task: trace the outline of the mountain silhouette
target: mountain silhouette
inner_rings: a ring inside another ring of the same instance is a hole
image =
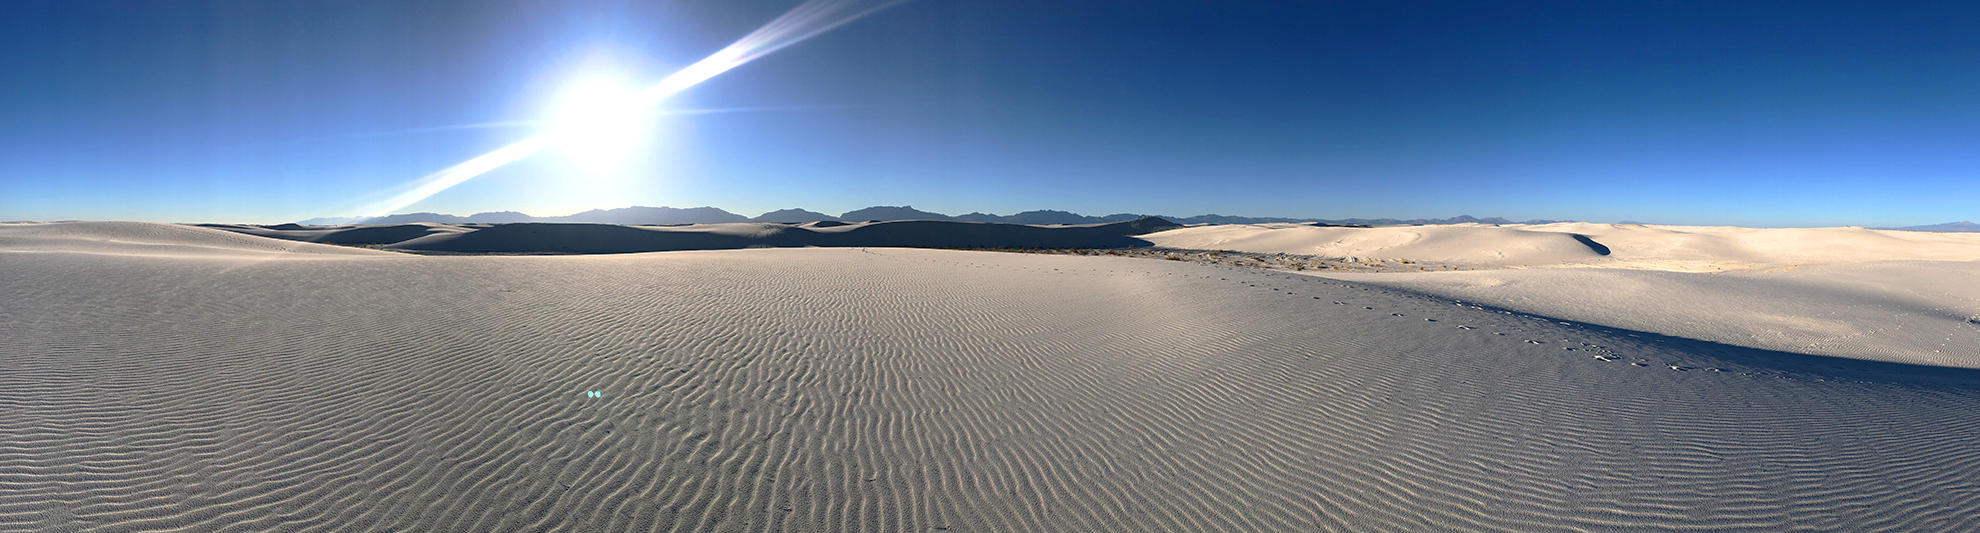
[[[1552,220],[1532,220],[1517,222],[1497,217],[1480,218],[1467,215],[1443,219],[1329,219],[1233,216],[1209,214],[1187,217],[1147,214],[1119,213],[1097,217],[1057,210],[1036,210],[1007,215],[977,212],[954,216],[914,209],[910,206],[876,206],[847,212],[837,217],[799,208],[775,210],[755,217],[747,217],[713,207],[685,208],[632,206],[615,209],[595,209],[567,216],[537,217],[514,211],[484,212],[464,217],[428,212],[397,214],[381,217],[327,217],[304,220],[296,224],[315,226],[355,224],[372,225],[430,223],[462,224],[469,223],[503,224],[532,222],[646,225],[708,224],[749,222],[776,223],[848,222],[916,220],[954,221],[1035,225],[1115,223],[1149,217],[1158,217],[1181,224],[1316,223],[1334,225],[1427,225],[1469,223],[1496,224],[1541,224],[1559,222]],[[1980,231],[1971,221],[1938,225],[1897,228],[1919,231]]]

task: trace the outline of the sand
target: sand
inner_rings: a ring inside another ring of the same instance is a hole
[[[310,242],[375,246],[381,249],[425,253],[554,253],[579,254],[736,249],[768,247],[923,247],[946,248],[991,247],[1115,248],[1150,245],[1136,236],[1179,226],[1153,217],[1113,223],[1073,225],[1030,225],[921,220],[849,223],[821,222],[803,224],[747,223],[651,226],[533,223],[501,224],[416,224],[315,227],[288,225],[271,227],[240,225],[210,225],[206,227],[263,237]]]
[[[1279,224],[1209,225],[1174,229],[1144,236],[1152,245],[1172,248],[1296,254],[1354,261],[1392,259],[1468,264],[1480,267],[1499,267],[1596,260],[1602,257],[1601,253],[1566,233],[1529,231],[1476,224],[1363,228],[1283,223]]]
[[[0,226],[0,438],[0,531],[259,531],[1951,531],[1980,529],[1980,454],[1971,413],[1980,408],[1980,371],[1894,364],[1757,349],[1553,319],[1349,281],[1175,261],[890,248],[797,248],[564,256],[414,256],[146,224]]]
[[[340,246],[250,237],[216,229],[182,225],[132,222],[63,222],[59,223],[18,223],[0,224],[0,253],[72,253],[159,257],[179,257],[202,258],[219,256],[274,257],[297,258],[331,256],[393,256],[389,253]]]
[[[1469,265],[1478,268],[1528,268],[1553,267],[1641,269],[1666,271],[1715,272],[1899,260],[1980,261],[1980,234],[1942,233],[1866,229],[1853,227],[1760,229],[1732,227],[1667,226],[1573,223],[1510,225],[1468,224],[1363,228],[1290,224],[1212,225],[1181,228],[1140,236],[1157,247],[1293,254],[1357,260],[1399,259]]]
[[[1227,247],[1250,252],[1297,253],[1364,260],[1408,259],[1466,265],[1475,270],[1413,274],[1347,274],[1331,271],[1303,272],[1561,319],[1747,347],[1857,359],[1980,369],[1980,282],[1980,235],[1837,228],[1769,229],[1564,223],[1543,225],[1479,225],[1328,228],[1289,224],[1190,227],[1139,236],[1161,247]]]
[[[1416,274],[1328,274],[1335,277],[1556,318],[1749,347],[1847,358],[1980,369],[1980,280],[1980,262],[1888,261],[1824,266],[1773,272],[1757,271],[1718,274],[1589,268],[1472,271]]]

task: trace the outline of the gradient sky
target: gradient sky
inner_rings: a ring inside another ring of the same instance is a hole
[[[748,216],[792,206],[834,214],[871,205],[902,205],[951,214],[1056,209],[1095,215],[1123,212],[1338,218],[1479,216],[1753,226],[1899,226],[1980,218],[1980,7],[1971,2],[1576,2],[913,0],[738,68],[664,101],[634,159],[603,162],[566,149],[540,153],[400,210],[461,214],[509,209],[544,216],[631,205],[716,206]],[[723,47],[800,3],[795,0],[350,1],[6,0],[0,13],[0,220],[92,219],[271,223],[349,214],[418,178],[536,133],[559,95],[581,79],[615,76],[642,87]]]

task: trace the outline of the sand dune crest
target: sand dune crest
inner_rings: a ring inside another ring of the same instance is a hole
[[[395,255],[389,253],[320,244],[303,243],[249,236],[222,230],[182,225],[139,222],[56,222],[0,225],[0,252],[63,252],[163,256],[208,257],[216,255],[252,255],[283,254],[321,256],[368,256]]]
[[[1337,258],[1403,259],[1497,268],[1562,266],[1687,271],[1725,271],[1895,260],[1980,261],[1980,234],[1933,233],[1852,228],[1799,228],[1771,229],[1569,223],[1506,226],[1467,224],[1432,226],[1390,226],[1370,228],[1321,227],[1299,224],[1224,225],[1177,228],[1141,237],[1157,246],[1310,255]]]

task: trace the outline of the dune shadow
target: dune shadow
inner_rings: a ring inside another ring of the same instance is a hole
[[[326,233],[309,241],[328,244],[351,245],[380,245],[391,244],[426,236],[437,231],[431,226],[412,224],[372,226],[359,227]]]
[[[1366,286],[1371,289],[1407,295],[1439,302],[1439,306],[1454,302],[1496,314],[1542,321],[1559,326],[1625,341],[1655,350],[1665,350],[1705,360],[1697,363],[1702,366],[1685,370],[1703,370],[1715,366],[1743,368],[1746,373],[1789,378],[1931,387],[1940,390],[1980,393],[1980,369],[1879,361],[1755,348],[1603,325],[1536,314],[1467,301],[1462,302],[1438,295],[1392,287]],[[1336,279],[1336,283],[1361,284]]]
[[[1980,369],[1961,368],[1856,359],[1746,347],[1701,340],[1567,321],[1579,328],[1638,339],[1654,345],[1667,346],[1675,350],[1761,371],[1837,381],[1851,381],[1914,385],[1929,385],[1941,388],[1980,392]]]
[[[1573,238],[1599,255],[1606,256],[1611,255],[1611,250],[1606,246],[1584,235],[1578,234],[1568,234]]]

